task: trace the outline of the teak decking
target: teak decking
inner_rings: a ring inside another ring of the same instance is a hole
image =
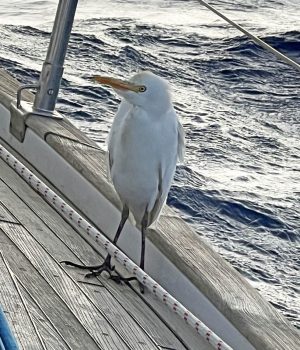
[[[182,349],[186,348],[138,295],[135,291],[125,284],[119,285],[103,276],[99,278],[85,279],[83,271],[62,266],[59,261],[66,259],[87,264],[101,263],[102,259],[88,243],[69,225],[33,190],[6,164],[0,159],[0,252],[0,300],[3,308],[22,349],[89,349]]]

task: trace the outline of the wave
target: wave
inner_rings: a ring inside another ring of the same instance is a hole
[[[235,226],[235,229],[246,228],[252,227],[254,231],[267,231],[279,238],[294,241],[300,238],[291,227],[290,227],[270,210],[261,207],[257,208],[257,203],[233,200],[232,197],[227,199],[219,192],[208,190],[200,190],[186,185],[181,187],[173,187],[170,193],[170,197],[168,203],[172,206],[184,212],[189,216],[198,221],[203,219],[210,220],[213,218],[213,221],[226,219],[226,223],[230,218],[230,229]]]
[[[275,35],[261,37],[261,39],[278,50],[285,54],[292,56],[292,57],[300,59],[300,52],[299,48],[300,36],[300,32],[296,31],[289,31],[282,33],[278,33]],[[265,50],[256,44],[250,39],[244,36],[231,39],[226,39],[225,42],[228,47],[228,51],[241,53],[246,56],[250,57],[254,57],[258,56],[262,52],[266,52]]]

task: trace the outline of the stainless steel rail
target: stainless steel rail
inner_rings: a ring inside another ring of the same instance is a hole
[[[57,10],[54,24],[46,59],[43,66],[39,81],[38,88],[35,98],[33,108],[33,113],[46,116],[54,116],[54,111],[64,67],[63,66],[68,45],[70,35],[75,15],[78,0],[60,0]]]

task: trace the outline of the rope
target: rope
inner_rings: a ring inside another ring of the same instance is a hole
[[[247,30],[235,22],[230,19],[215,8],[206,2],[202,0],[198,0],[198,2],[216,14],[230,24],[242,32],[260,46],[272,53],[278,58],[291,66],[299,71],[300,71],[300,64],[291,59],[274,48],[259,38],[251,33]]]
[[[37,192],[53,207],[58,211],[58,213],[69,221],[70,220],[89,235],[133,275],[153,294],[197,332],[197,334],[201,336],[207,341],[217,350],[232,350],[232,348],[228,345],[201,321],[195,316],[178,301],[149,276],[127,256],[115,246],[102,234],[86,220],[82,217],[70,206],[66,203],[54,192],[0,144],[0,157],[13,169]]]

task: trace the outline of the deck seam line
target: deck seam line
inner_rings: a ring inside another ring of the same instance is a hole
[[[19,220],[17,218],[7,207],[3,202],[3,201],[0,200],[0,204],[11,216],[15,221],[8,220],[4,219],[0,219],[0,223],[1,221],[4,222],[13,223],[17,224],[21,224]],[[10,190],[10,188],[1,177],[0,180],[5,186],[7,186]]]
[[[16,225],[23,226],[22,223],[9,220],[1,219],[0,220],[0,225],[3,223],[7,223]]]

